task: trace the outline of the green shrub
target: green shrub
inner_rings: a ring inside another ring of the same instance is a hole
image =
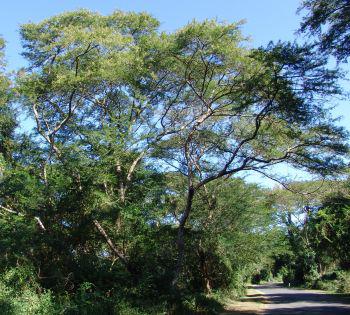
[[[330,291],[337,291],[338,289],[338,281],[334,280],[327,280],[320,279],[316,280],[313,287],[314,289]]]
[[[15,306],[13,303],[13,295],[12,297],[13,292],[2,283],[0,283],[0,307],[2,314],[6,315],[15,314]]]
[[[40,294],[36,293],[33,289],[26,289],[22,291],[17,291],[12,288],[7,287],[4,283],[0,283],[0,304],[1,314],[6,315],[48,315],[61,314],[60,310],[54,302],[54,300],[50,291],[45,292]]]
[[[20,291],[24,289],[31,288],[36,288],[39,286],[38,285],[35,281],[36,277],[35,273],[32,267],[27,265],[22,265],[24,266],[18,266],[7,270],[3,273],[1,275],[1,281],[8,287],[14,289],[12,290]]]
[[[350,272],[342,271],[340,273],[339,271],[338,287],[337,291],[340,293],[350,293]]]

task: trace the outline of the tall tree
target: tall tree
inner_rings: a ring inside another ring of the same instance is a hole
[[[25,50],[23,54],[28,60],[30,64],[26,74],[18,79],[23,102],[35,121],[37,131],[41,138],[46,149],[42,168],[43,180],[50,186],[47,168],[58,163],[64,166],[81,195],[100,197],[104,195],[102,204],[109,205],[110,217],[108,222],[114,221],[115,225],[114,234],[122,233],[122,215],[126,212],[128,200],[127,193],[130,189],[137,169],[152,142],[152,111],[142,94],[142,84],[152,74],[148,72],[149,47],[155,37],[158,21],[146,14],[140,14],[116,12],[108,16],[104,16],[84,10],[59,15],[37,24],[32,23],[22,26],[21,32]],[[92,222],[113,253],[129,268],[124,252],[118,248],[100,220],[106,217],[98,202],[90,202],[89,212],[92,216]]]
[[[162,106],[163,114],[160,115],[159,128],[168,130],[168,136],[160,141],[154,154],[175,170],[183,174],[187,179],[186,201],[183,212],[179,219],[178,236],[178,262],[175,270],[174,285],[178,282],[183,263],[185,226],[191,212],[194,195],[207,184],[221,177],[232,176],[243,171],[253,171],[272,177],[267,170],[272,166],[287,161],[296,167],[325,175],[337,170],[342,164],[340,156],[348,151],[344,141],[346,134],[343,128],[336,127],[324,106],[326,97],[340,93],[336,84],[337,72],[326,69],[326,59],[320,57],[312,51],[311,47],[280,43],[256,50],[246,49],[237,24],[222,25],[214,21],[206,21],[201,23],[194,22],[166,38],[165,52],[163,48],[162,70],[159,74],[163,79],[157,86],[154,93],[158,93],[156,100]]]

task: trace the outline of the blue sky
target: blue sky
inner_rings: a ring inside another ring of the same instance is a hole
[[[37,22],[54,15],[75,9],[84,8],[104,14],[108,14],[115,10],[132,11],[145,11],[156,17],[161,23],[161,30],[172,31],[184,25],[194,19],[199,20],[214,18],[220,21],[233,22],[241,20],[247,21],[242,27],[243,34],[250,37],[252,46],[266,45],[271,40],[292,40],[296,39],[295,32],[299,25],[301,17],[295,14],[301,0],[122,0],[98,0],[12,0],[2,2],[2,9],[0,13],[0,33],[7,42],[6,57],[9,70],[15,70],[26,65],[20,54],[21,46],[18,30],[21,24],[29,22]],[[350,130],[350,113],[348,101],[342,101],[332,114],[336,116],[343,116],[339,123]],[[343,83],[344,88],[350,91],[349,83]]]

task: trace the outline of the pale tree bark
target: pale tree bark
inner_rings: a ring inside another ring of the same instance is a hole
[[[16,211],[4,206],[0,205],[0,209],[1,209],[9,213],[20,216],[25,217],[26,215],[20,212]],[[37,221],[39,227],[44,231],[46,231],[46,229],[40,217],[38,216],[33,216],[34,220]]]
[[[132,274],[134,274],[134,271],[130,264],[129,264],[127,259],[125,255],[118,250],[116,246],[108,235],[104,228],[101,225],[98,220],[94,219],[93,222],[95,226],[100,233],[104,238],[106,242],[113,252],[118,258],[128,271]]]
[[[123,174],[122,167],[122,166],[119,160],[116,161],[116,173],[119,178],[118,177],[119,183],[118,192],[119,196],[119,200],[122,206],[124,206],[126,201],[126,195],[128,188],[129,188],[132,181],[133,176],[137,166],[140,162],[146,153],[146,149],[140,153],[138,155],[132,162],[128,170],[127,171],[126,177],[125,179]],[[116,221],[117,231],[120,231],[122,227],[122,219],[120,213],[119,213]]]
[[[95,219],[93,222],[95,226],[102,236],[105,238],[106,242],[119,259],[124,263],[122,264],[126,264],[126,259],[124,255],[120,252],[118,250],[106,232],[99,222],[99,221]]]

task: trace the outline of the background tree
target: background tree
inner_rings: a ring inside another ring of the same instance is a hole
[[[345,183],[343,189],[327,194],[325,198],[322,200],[322,204],[318,211],[312,215],[309,223],[311,230],[314,245],[319,257],[332,257],[331,261],[336,263],[342,270],[350,270],[349,244],[348,240],[350,235],[349,226],[350,219],[349,204],[349,184]],[[326,265],[325,267],[330,267]]]
[[[348,270],[347,242],[348,232],[346,227],[348,223],[348,181],[325,181],[321,186],[319,182],[304,182],[290,184],[300,193],[283,190],[273,190],[271,194],[274,206],[280,215],[282,223],[285,227],[285,236],[288,241],[290,250],[285,256],[277,257],[275,266],[284,273],[285,281],[297,284],[305,284],[312,287],[326,288],[340,291],[343,284],[347,285],[348,280],[344,278],[342,273]]]
[[[265,191],[256,185],[246,183],[241,179],[219,179],[215,184],[211,183],[194,198],[193,213],[189,220],[188,226],[193,230],[199,231],[197,250],[199,258],[199,265],[202,281],[207,292],[220,286],[230,290],[234,288],[238,292],[243,288],[245,283],[256,270],[262,269],[270,252],[278,251],[277,238],[278,230],[271,227],[276,225],[274,209],[270,205]],[[228,270],[224,272],[219,269],[214,260],[215,256]],[[230,274],[230,277],[222,277],[223,274]]]

